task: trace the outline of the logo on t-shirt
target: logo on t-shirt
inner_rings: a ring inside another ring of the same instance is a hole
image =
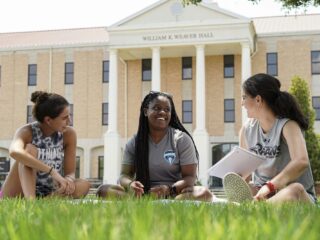
[[[174,161],[176,157],[175,152],[172,150],[169,150],[165,151],[164,155],[164,159],[170,164],[172,164]]]

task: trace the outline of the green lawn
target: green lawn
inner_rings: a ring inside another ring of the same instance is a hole
[[[166,240],[175,239],[279,239],[320,239],[320,208],[316,206],[310,206],[298,204],[272,205],[261,203],[252,204],[250,203],[239,206],[228,204],[213,204],[186,202],[158,202],[146,199],[141,200],[105,202],[95,200],[85,203],[68,201],[56,199],[43,199],[32,201],[4,199],[0,201],[0,239],[122,239],[162,239]]]

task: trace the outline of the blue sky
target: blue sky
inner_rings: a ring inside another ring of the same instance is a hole
[[[0,27],[0,33],[7,32],[31,31],[44,30],[89,27],[108,26],[158,1],[159,0],[67,0],[5,0],[1,2]],[[257,5],[253,4],[247,0],[215,0],[220,6],[225,9],[247,17],[271,16],[278,15],[285,15],[286,11],[282,9],[280,4],[272,0],[263,0]],[[320,7],[314,8],[302,9],[290,12],[289,14],[302,13],[307,9],[307,13],[320,13]]]

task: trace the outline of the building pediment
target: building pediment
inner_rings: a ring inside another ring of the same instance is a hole
[[[206,53],[214,55],[220,54],[222,50],[231,54],[237,54],[241,52],[241,43],[248,43],[252,51],[254,47],[254,37],[255,33],[252,20],[223,9],[214,3],[201,3],[197,5],[190,5],[183,7],[180,0],[160,0],[154,4],[127,18],[113,25],[108,28],[109,37],[109,48],[121,49],[121,57],[124,59],[137,59],[143,57],[150,57],[150,48],[157,46],[162,48],[160,56],[169,57],[194,54],[190,47],[201,44],[206,45]]]
[[[221,8],[215,3],[201,3],[197,5],[191,5],[183,6],[180,0],[160,0],[152,5],[130,16],[111,26],[109,30],[116,28],[124,29],[128,29],[138,27],[146,27],[151,28],[164,26],[177,25],[189,25],[196,24],[200,25],[204,24],[213,23],[219,24],[226,23],[247,22],[251,20],[249,19],[234,13],[228,11]]]

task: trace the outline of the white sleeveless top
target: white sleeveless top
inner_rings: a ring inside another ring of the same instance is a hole
[[[284,126],[290,119],[284,118],[282,119],[276,119],[276,120],[272,128],[269,132],[265,134],[262,129],[258,120],[254,119],[250,119],[245,125],[244,131],[249,151],[251,151],[266,158],[265,162],[256,169],[253,174],[253,179],[254,185],[260,187],[270,180],[282,171],[287,165],[291,160],[289,151],[288,146],[282,134],[282,130]],[[314,186],[314,182],[312,174],[310,165],[306,170],[295,182],[301,183],[304,187],[308,194],[312,196],[315,200],[316,198]]]

